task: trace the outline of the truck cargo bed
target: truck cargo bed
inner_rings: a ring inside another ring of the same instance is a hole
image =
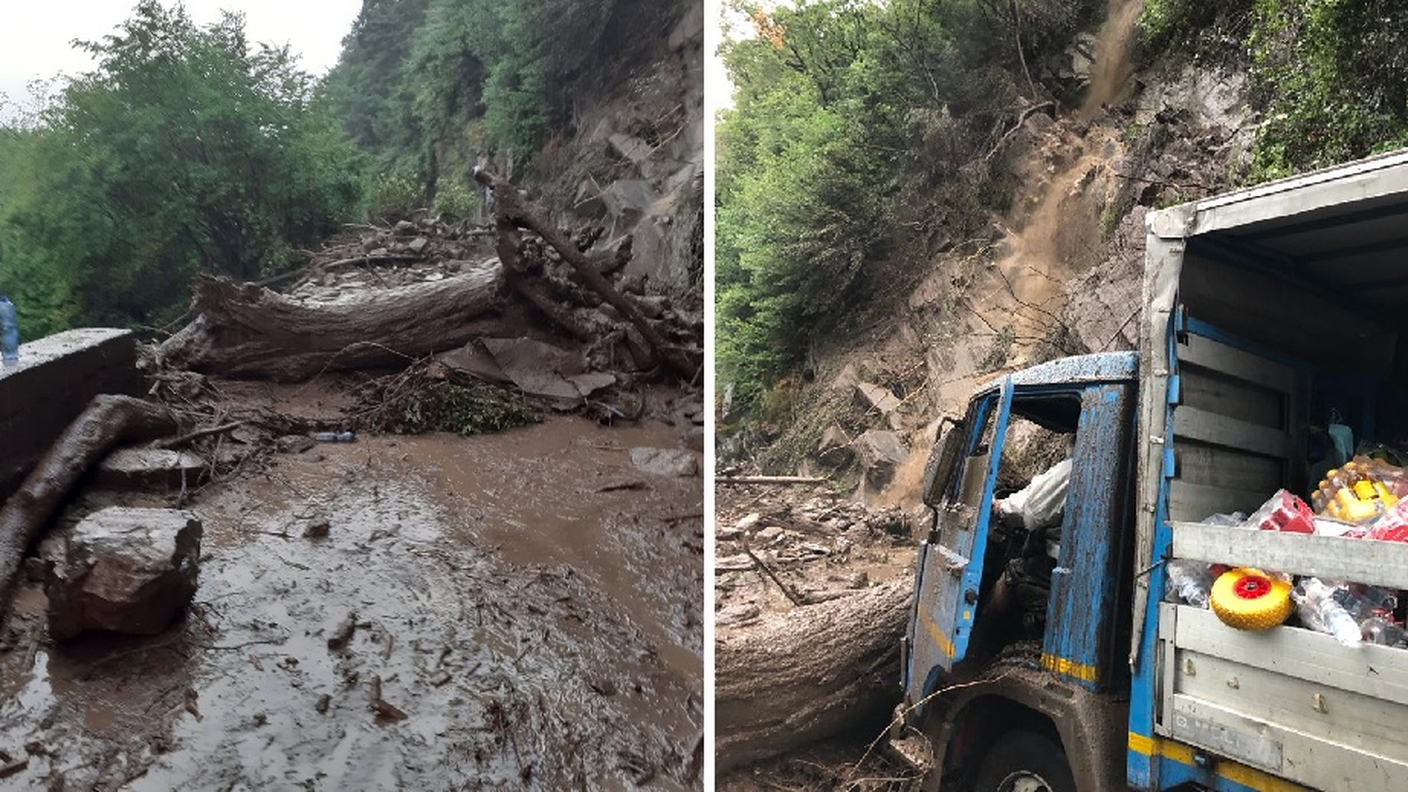
[[[1329,792],[1408,789],[1408,650],[1372,645],[1343,647],[1331,636],[1287,625],[1260,632],[1242,631],[1226,626],[1210,611],[1165,603],[1161,605],[1157,653],[1160,670],[1156,733],[1298,783]],[[1408,588],[1408,544],[1224,528],[1188,523],[1173,523],[1173,552],[1176,557],[1268,568],[1398,588]]]

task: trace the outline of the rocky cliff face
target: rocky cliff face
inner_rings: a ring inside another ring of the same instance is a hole
[[[616,240],[632,234],[634,257],[626,272],[627,279],[646,279],[648,290],[702,300],[704,135],[703,74],[704,13],[702,4],[694,3],[655,45],[650,59],[599,101],[582,103],[572,139],[559,139],[545,155],[539,167],[545,187],[544,204],[560,208],[563,224],[595,223],[607,227],[607,239]]]
[[[923,468],[940,415],[959,415],[975,386],[995,375],[1063,355],[1136,348],[1145,238],[1144,219],[1148,211],[1224,191],[1245,167],[1255,121],[1246,99],[1246,75],[1229,69],[1183,66],[1130,74],[1102,101],[1084,107],[1030,112],[990,156],[998,178],[1014,184],[1010,210],[989,220],[987,230],[975,240],[952,240],[926,264],[916,286],[893,305],[874,336],[819,361],[817,383],[798,396],[804,418],[778,432],[763,467],[835,471],[836,437],[858,438],[873,428],[897,433],[912,451],[910,460],[896,464],[884,491],[865,485],[878,479],[868,471],[857,478],[860,495],[886,503],[917,504]],[[1070,95],[1089,94],[1099,42],[1084,36],[1042,78],[1059,82]],[[856,381],[894,395],[894,409],[857,409]],[[863,468],[864,454],[846,456]]]

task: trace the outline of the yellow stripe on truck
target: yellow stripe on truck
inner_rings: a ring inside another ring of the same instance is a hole
[[[1220,757],[1215,766],[1216,773],[1223,778],[1258,792],[1314,792],[1307,788],[1256,769]],[[1170,740],[1148,737],[1131,732],[1128,735],[1128,748],[1136,753],[1147,756],[1160,756],[1190,766],[1195,766],[1194,749],[1189,746]]]
[[[1043,653],[1041,660],[1043,668],[1053,672],[1088,682],[1095,682],[1098,678],[1098,670],[1093,666],[1083,664],[1047,653]]]
[[[947,657],[952,658],[955,653],[955,648],[953,644],[944,633],[940,630],[927,613],[920,613],[920,621],[926,632],[937,646]]]

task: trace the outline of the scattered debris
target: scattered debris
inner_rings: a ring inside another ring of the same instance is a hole
[[[347,647],[357,627],[357,616],[355,611],[349,611],[328,630],[326,641],[328,648],[333,651],[340,651]]]

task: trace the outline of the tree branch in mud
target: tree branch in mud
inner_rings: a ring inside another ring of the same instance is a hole
[[[721,631],[716,639],[716,760],[719,773],[776,756],[873,720],[884,721],[898,697],[899,648],[912,591],[910,580],[894,580],[847,596],[768,617],[752,625]]]
[[[94,398],[80,415],[63,433],[0,510],[0,614],[7,610],[22,558],[58,510],[69,491],[82,475],[112,448],[123,443],[148,440],[175,432],[177,425],[169,410],[151,402],[121,395],[99,395]]]
[[[658,357],[681,378],[692,381],[699,375],[702,365],[702,351],[698,360],[691,360],[686,350],[668,343],[635,302],[628,299],[605,279],[597,265],[553,223],[541,208],[522,197],[513,184],[482,169],[475,169],[474,179],[493,190],[495,226],[498,236],[496,248],[511,285],[517,291],[516,281],[526,269],[524,257],[525,242],[519,229],[526,228],[534,232],[557,252],[589,289],[628,320],[643,338],[652,357]],[[649,360],[641,366],[649,367]]]
[[[219,278],[202,277],[196,281],[193,309],[198,318],[159,346],[156,355],[164,365],[237,377],[266,378],[278,381],[303,381],[325,370],[361,368],[400,363],[431,353],[457,348],[480,334],[469,320],[497,309],[502,278],[499,266],[486,265],[478,271],[438,281],[375,292],[354,301],[314,304],[300,303],[263,288]]]

